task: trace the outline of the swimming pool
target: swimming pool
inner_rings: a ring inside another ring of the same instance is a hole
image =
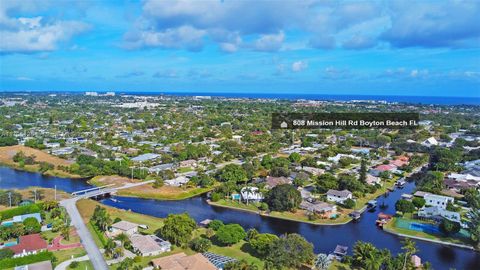
[[[409,227],[409,229],[417,231],[419,231],[427,233],[433,233],[435,234],[440,233],[439,227],[431,224],[412,223],[411,223]]]
[[[5,221],[1,223],[2,226],[9,227],[13,225],[15,223],[12,221]]]

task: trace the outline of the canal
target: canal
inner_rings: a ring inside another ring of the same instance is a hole
[[[350,247],[350,251],[355,242],[360,240],[370,242],[379,248],[386,248],[394,254],[401,252],[401,238],[383,231],[375,226],[375,221],[379,212],[394,214],[394,204],[403,193],[410,193],[414,188],[414,183],[407,183],[403,189],[397,189],[388,196],[378,198],[378,205],[385,203],[389,207],[385,209],[377,209],[373,212],[365,212],[358,222],[352,222],[345,225],[321,226],[302,223],[260,216],[255,214],[212,206],[206,203],[205,198],[199,197],[178,201],[163,201],[116,196],[115,200],[105,199],[100,202],[106,205],[158,217],[165,217],[171,213],[179,213],[188,212],[197,222],[206,219],[219,219],[227,223],[238,223],[246,229],[254,228],[263,233],[273,233],[279,235],[286,233],[298,233],[314,244],[316,253],[330,253],[337,244],[345,245]],[[480,269],[480,254],[470,250],[442,245],[429,242],[415,240],[419,249],[418,255],[425,261],[429,261],[435,269]],[[58,189],[71,192],[92,187],[83,180],[43,176],[39,174],[19,171],[4,167],[0,167],[0,189],[23,188],[35,186]]]

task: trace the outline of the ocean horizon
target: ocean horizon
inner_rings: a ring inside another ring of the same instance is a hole
[[[337,95],[325,94],[285,93],[256,93],[234,92],[205,92],[183,91],[95,91],[99,93],[114,92],[118,95],[149,95],[153,96],[162,95],[185,96],[206,96],[232,98],[254,98],[293,100],[298,100],[302,99],[307,100],[332,101],[352,101],[356,100],[375,101],[382,101],[416,104],[458,105],[480,105],[480,97],[465,97],[443,96],[413,96],[391,95],[355,95],[341,94]],[[12,94],[16,93],[21,94],[23,93],[38,94],[44,93],[55,94],[61,93],[66,94],[82,94],[87,91],[0,91],[0,95],[7,93]]]

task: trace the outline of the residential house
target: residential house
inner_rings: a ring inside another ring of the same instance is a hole
[[[183,168],[188,167],[197,167],[197,161],[192,159],[188,160],[181,161],[179,164],[179,167]]]
[[[47,249],[47,242],[39,235],[41,234],[32,234],[28,235],[21,236],[20,235],[18,244],[13,246],[7,247],[9,249],[13,251],[14,253],[14,257],[21,257],[33,254],[35,254],[38,252],[43,251]]]
[[[292,182],[289,178],[283,177],[279,177],[267,176],[266,179],[266,186],[269,190],[270,189],[278,185],[285,184],[291,184]]]
[[[379,165],[369,171],[370,174],[378,177],[381,173],[386,171],[390,172],[394,172],[392,171],[396,170],[396,166],[392,165],[391,165],[381,164],[383,165]]]
[[[243,187],[240,193],[244,201],[255,202],[259,202],[263,200],[264,198],[263,194],[261,193],[257,187]]]
[[[448,202],[452,203],[454,202],[454,198],[446,196],[444,196],[433,194],[426,192],[425,192],[418,191],[414,193],[414,196],[421,197],[425,199],[426,203],[426,205],[431,206],[437,206],[443,209],[446,209]]]
[[[381,179],[379,177],[371,175],[372,174],[367,174],[366,177],[366,183],[370,185],[373,185],[377,184],[381,185]]]
[[[161,155],[153,153],[146,153],[148,154],[143,154],[133,158],[130,159],[134,162],[143,163],[141,162],[151,161],[155,160],[161,157]]]
[[[173,170],[174,168],[174,164],[172,163],[165,163],[167,164],[162,164],[158,165],[148,168],[149,173],[155,173],[157,174],[164,170]]]
[[[444,218],[445,218],[451,221],[457,222],[461,222],[460,214],[456,212],[450,211],[447,210],[438,206],[433,206],[429,207],[424,207],[418,211],[417,215],[422,218],[433,219],[439,221],[440,221]]]
[[[353,195],[350,191],[346,190],[344,190],[340,191],[331,189],[327,191],[327,200],[330,201],[343,204],[347,199],[353,199]]]
[[[427,147],[437,146],[439,144],[437,140],[433,137],[431,137],[427,139],[421,143],[423,145]]]
[[[146,235],[134,234],[130,236],[131,243],[133,248],[136,253],[144,257],[147,256],[155,256],[165,252],[169,252],[171,249],[171,243],[160,238],[154,235]]]
[[[190,180],[188,177],[184,176],[180,176],[173,179],[166,180],[163,182],[167,185],[177,187],[187,184]]]
[[[322,174],[326,171],[325,170],[313,167],[303,166],[305,167],[297,166],[296,169],[297,170],[299,171],[302,170],[311,174],[315,176],[317,176]]]
[[[179,253],[168,256],[158,258],[151,261],[152,265],[155,269],[170,270],[217,270],[217,267],[201,254],[199,253],[192,255],[187,256],[184,252]]]
[[[138,224],[127,221],[123,221],[123,220],[116,223],[112,224],[111,228],[111,232],[109,234],[111,237],[116,236],[123,233],[130,236],[138,232],[138,228],[139,226]]]
[[[337,206],[324,202],[311,202],[303,200],[300,204],[298,208],[303,209],[311,213],[314,213],[322,215],[321,216],[329,218],[337,213]]]

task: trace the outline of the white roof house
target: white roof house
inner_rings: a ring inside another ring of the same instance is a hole
[[[161,155],[153,153],[146,153],[148,154],[143,154],[136,157],[130,159],[134,162],[143,162],[151,160],[154,160],[160,157],[161,157]]]
[[[181,186],[188,183],[191,180],[187,177],[185,176],[179,176],[179,177],[172,179],[167,180],[163,181],[166,182],[164,183],[170,186],[174,186],[176,187]]]
[[[264,199],[264,197],[257,187],[243,187],[240,192],[243,199],[243,200],[256,201],[260,201]]]
[[[160,254],[164,252],[167,252],[171,250],[171,243],[160,238],[154,235],[145,235],[135,234],[130,237],[133,249],[142,256],[155,256]]]
[[[343,203],[345,200],[354,198],[353,197],[353,195],[350,191],[346,190],[345,190],[340,191],[331,189],[327,191],[327,200],[339,203]]]
[[[437,206],[432,206],[430,207],[424,207],[418,211],[418,216],[426,218],[437,218],[442,217],[440,218],[445,218],[451,221],[459,222],[461,221],[460,214],[456,212],[450,211],[447,210]]]
[[[454,200],[452,197],[444,196],[428,193],[427,193],[422,197],[425,199],[426,203],[426,205],[435,206],[437,206],[443,209],[446,209],[447,205],[449,202],[453,204]]]
[[[111,228],[112,228],[110,235],[115,236],[124,233],[128,235],[133,235],[133,234],[138,232],[138,224],[127,221],[123,221],[123,220],[116,223],[112,224]]]
[[[433,137],[431,137],[427,139],[421,143],[423,145],[429,147],[438,145],[438,141]]]

